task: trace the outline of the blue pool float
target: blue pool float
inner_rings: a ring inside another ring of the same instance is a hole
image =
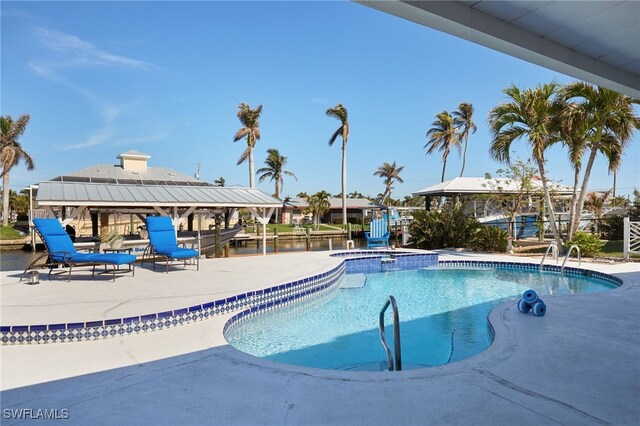
[[[538,300],[532,307],[532,312],[534,316],[540,317],[544,316],[546,311],[546,307],[545,303],[541,300]]]
[[[538,296],[536,292],[531,289],[524,292],[522,297],[524,301],[531,305],[532,305],[538,300]]]
[[[528,313],[531,309],[531,305],[524,300],[522,299],[521,298],[517,305],[518,309],[521,313]]]

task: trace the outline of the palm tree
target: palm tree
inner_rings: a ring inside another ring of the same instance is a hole
[[[461,145],[460,135],[457,133],[453,118],[449,112],[444,111],[436,115],[436,120],[432,123],[432,127],[426,134],[429,139],[428,143],[424,146],[427,148],[427,154],[432,154],[434,151],[439,150],[443,152],[442,158],[443,164],[441,182],[444,181],[447,159],[453,146],[457,147],[460,151]]]
[[[259,179],[259,183],[270,177],[270,181],[275,181],[275,197],[279,199],[283,184],[283,175],[287,175],[293,177],[297,182],[297,177],[291,172],[284,170],[287,161],[287,157],[282,156],[277,149],[267,149],[268,156],[265,160],[266,167],[260,169],[255,173],[260,174]]]
[[[634,104],[639,104],[640,100],[631,98],[627,96],[608,89],[582,82],[576,82],[566,85],[562,90],[559,97],[564,101],[575,100],[575,113],[583,122],[583,134],[582,138],[585,144],[585,150],[590,153],[586,165],[576,207],[571,219],[572,228],[568,231],[572,234],[577,230],[587,194],[588,182],[593,165],[598,152],[604,153],[609,159],[609,171],[616,171],[619,164],[621,155],[631,139],[634,129],[640,129],[640,118],[634,114]]]
[[[357,191],[354,191],[348,194],[348,198],[354,199],[357,198],[367,198],[365,195]]]
[[[243,126],[239,129],[234,137],[234,142],[246,137],[247,147],[237,162],[237,166],[244,162],[248,157],[249,161],[249,173],[250,187],[255,188],[254,177],[254,169],[253,150],[256,143],[261,137],[259,119],[262,109],[262,105],[259,105],[257,108],[253,109],[247,104],[243,102],[239,104],[238,109],[237,116]]]
[[[397,167],[395,160],[392,164],[385,162],[373,173],[374,176],[378,176],[384,179],[385,186],[385,190],[382,196],[382,202],[384,203],[386,199],[391,199],[391,192],[393,183],[396,181],[403,183],[403,179],[399,176],[400,172],[404,169],[404,166]]]
[[[460,132],[460,136],[464,141],[463,160],[460,177],[462,177],[465,168],[469,134],[477,131],[477,127],[473,121],[473,114],[474,112],[472,104],[464,102],[466,103],[460,103],[457,111],[453,111],[454,123],[457,128],[463,130]]]
[[[555,220],[555,214],[546,177],[544,152],[552,144],[559,140],[556,118],[559,114],[560,104],[554,99],[559,87],[557,83],[553,82],[522,91],[513,84],[503,91],[510,100],[497,106],[490,111],[489,120],[493,138],[490,148],[490,154],[496,160],[506,164],[510,164],[510,154],[511,144],[517,140],[526,138],[530,145],[532,152],[532,156],[538,168],[542,181],[546,204],[548,208],[551,228],[558,247],[562,247],[562,242]]]
[[[10,115],[0,116],[0,129],[1,133],[0,146],[0,162],[2,165],[2,170],[1,175],[3,179],[3,203],[2,210],[3,216],[2,223],[3,227],[8,225],[9,202],[9,173],[11,169],[19,163],[23,158],[29,171],[34,169],[34,161],[27,152],[23,150],[18,139],[23,134],[30,119],[30,115],[23,115],[15,122]]]
[[[317,228],[319,225],[319,218],[328,212],[330,208],[330,195],[327,191],[322,190],[310,196],[307,196],[306,199],[309,205],[308,211],[313,214],[314,222]]]
[[[224,178],[224,177],[221,176],[221,177],[217,179],[214,181],[214,185],[220,187],[225,187],[226,181]]]
[[[606,205],[610,195],[612,191],[608,191],[604,193],[591,192],[587,195],[585,204],[588,210],[592,212],[596,218],[596,235],[599,235],[599,226],[604,212],[604,208]]]
[[[336,118],[340,121],[341,125],[334,133],[329,140],[329,146],[332,146],[336,139],[340,136],[342,137],[342,175],[341,192],[342,206],[343,224],[347,224],[347,219],[346,196],[347,195],[346,184],[347,177],[346,172],[346,147],[349,135],[349,127],[347,109],[340,103],[332,108],[327,109],[326,114],[327,116]]]

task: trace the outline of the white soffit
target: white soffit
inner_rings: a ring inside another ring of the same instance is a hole
[[[585,81],[606,87],[636,98],[640,98],[640,1],[485,1],[409,1],[389,0],[385,1],[353,0],[362,4],[453,35]]]

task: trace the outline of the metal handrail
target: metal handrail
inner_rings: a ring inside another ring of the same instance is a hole
[[[578,266],[582,265],[581,264],[581,255],[580,248],[576,245],[572,245],[569,249],[562,264],[561,269],[561,273],[563,273],[565,266],[565,265],[569,258],[571,253],[575,247],[578,257]]]
[[[539,268],[542,268],[544,261],[545,261],[550,250],[552,250],[552,255],[556,261],[556,264],[558,259],[557,252],[557,245],[554,240],[547,248],[540,263]]]
[[[394,297],[390,295],[384,305],[380,313],[379,320],[380,336],[381,342],[387,354],[389,371],[399,371],[402,369],[401,356],[400,329],[399,315],[396,301]],[[394,334],[395,364],[394,361],[394,357],[387,343],[384,330],[384,315],[390,304],[393,310]]]

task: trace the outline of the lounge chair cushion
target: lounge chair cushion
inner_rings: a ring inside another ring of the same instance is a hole
[[[170,246],[168,247],[154,247],[155,252],[162,255],[166,256],[171,259],[184,259],[196,257],[198,256],[198,252],[195,250],[177,247],[175,246]]]
[[[176,232],[171,221],[171,218],[167,217],[157,217],[149,216],[147,219],[147,228],[149,235],[150,242],[155,248],[160,247],[176,247],[177,245]]]

